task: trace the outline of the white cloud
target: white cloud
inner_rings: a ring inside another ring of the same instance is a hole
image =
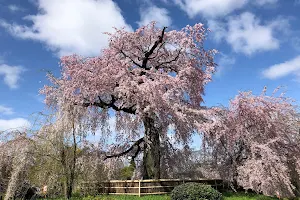
[[[131,30],[131,28],[125,21],[117,4],[110,0],[45,0],[37,0],[38,14],[27,16],[24,19],[31,21],[34,25],[30,26],[14,24],[10,24],[4,21],[0,21],[0,26],[4,27],[14,36],[24,39],[30,39],[39,41],[45,43],[47,47],[59,54],[59,56],[75,53],[85,56],[99,55],[101,49],[108,45],[108,37],[102,33],[105,32],[113,32],[113,27],[121,28],[125,26],[127,30]]]
[[[168,4],[170,3],[169,0],[161,0],[163,3]]]
[[[176,4],[180,6],[180,8],[186,12],[190,18],[192,18],[200,14],[206,17],[212,18],[213,17],[219,17],[224,16],[234,11],[243,7],[247,4],[248,0],[174,0]]]
[[[30,127],[30,125],[31,125],[29,121],[23,118],[16,118],[7,120],[4,119],[0,119],[0,131],[15,130],[20,130]]]
[[[274,4],[275,4],[279,1],[277,0],[255,0],[253,3],[259,6],[263,6],[269,4],[269,5]]]
[[[193,18],[198,15],[201,15],[205,17],[210,19],[218,17],[223,17],[235,11],[245,7],[246,6],[250,3],[257,6],[274,5],[279,1],[277,0],[171,0],[176,4],[184,11],[185,11],[190,18]]]
[[[4,56],[1,56],[0,54],[0,64],[3,64],[4,62]]]
[[[208,20],[210,29],[212,29],[214,39],[219,42],[223,39],[229,44],[231,45],[235,52],[240,52],[249,55],[258,52],[273,50],[279,48],[280,44],[279,40],[275,37],[277,32],[285,33],[287,28],[289,25],[288,21],[284,19],[278,18],[270,22],[263,24],[253,13],[245,12],[240,15],[233,17],[229,17],[226,22],[220,22],[213,20]]]
[[[235,64],[236,61],[234,57],[231,57],[228,55],[222,53],[220,54],[221,56],[219,60],[219,65],[228,66],[226,65],[231,65]]]
[[[21,73],[25,71],[25,68],[24,68],[20,66],[11,66],[4,64],[0,64],[0,79],[2,75],[3,77],[4,75],[4,83],[10,87],[12,89],[16,89],[18,86],[18,82],[20,79]]]
[[[0,106],[0,116],[2,114],[6,115],[10,115],[14,113],[12,108],[1,105]]]
[[[155,6],[151,6],[143,10],[142,8],[140,11],[140,20],[138,23],[139,26],[147,25],[148,24],[152,21],[156,21],[157,22],[157,26],[162,27],[166,26],[170,26],[172,22],[171,18],[167,9],[163,8],[159,8]]]
[[[228,43],[232,45],[233,49],[237,52],[242,52],[249,55],[257,51],[263,51],[275,49],[279,48],[279,42],[273,35],[273,31],[272,27],[268,26],[261,25],[259,19],[255,18],[255,16],[251,13],[246,12],[236,18],[232,18],[229,22],[229,33],[227,39]]]
[[[226,25],[227,24],[220,21],[214,20],[208,20],[208,26],[210,30],[211,28],[212,34],[211,32],[211,36],[213,36],[214,40],[218,42],[222,42],[220,41],[225,38],[227,34]]]
[[[232,68],[232,64],[233,66],[236,62],[236,59],[233,57],[223,53],[219,53],[218,62],[217,61],[218,65],[216,75],[219,76],[223,73],[225,69],[229,69]]]
[[[296,75],[297,79],[300,80],[300,55],[292,59],[287,61],[279,64],[275,64],[275,65],[269,67],[262,72],[262,75],[266,78],[271,79],[275,79],[283,77],[291,74]]]
[[[295,37],[291,39],[291,43],[294,49],[298,51],[300,51],[300,37]]]
[[[11,12],[15,12],[22,11],[25,10],[23,8],[19,6],[14,4],[10,4],[9,6],[8,4],[8,8]]]

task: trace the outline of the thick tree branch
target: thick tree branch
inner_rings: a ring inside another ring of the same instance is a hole
[[[135,65],[142,68],[142,66],[134,61],[133,59],[125,54],[123,50],[120,50],[120,51],[125,58],[129,58]]]
[[[142,150],[139,144],[137,147],[137,149],[135,153],[132,157],[131,161],[133,161],[134,163],[135,159]]]
[[[147,67],[147,63],[149,59],[149,58],[153,53],[158,46],[158,45],[162,43],[163,41],[164,34],[167,27],[164,27],[162,31],[162,33],[155,42],[151,49],[145,53],[145,56],[142,63],[142,67],[140,67],[147,70],[151,69]]]
[[[113,95],[111,95],[112,98],[110,102],[108,103],[104,101],[99,97],[98,98],[99,101],[98,102],[88,103],[83,103],[82,106],[87,107],[92,106],[96,106],[102,108],[111,108],[115,110],[116,111],[122,111],[131,114],[135,114],[136,110],[134,105],[130,107],[119,107],[115,105],[115,104],[117,100],[115,96]]]
[[[141,138],[135,142],[132,146],[125,151],[117,154],[110,155],[106,155],[104,159],[105,160],[109,158],[118,157],[124,156],[125,155],[134,149],[134,146],[135,148],[137,145],[138,149],[138,150],[134,155],[135,158],[137,156],[137,152],[141,150],[140,149],[139,145],[143,142],[144,142],[144,138]]]
[[[162,42],[159,47],[157,51],[156,50],[156,55],[152,56],[154,57],[149,57],[149,60],[156,58],[159,52],[159,51],[166,42]]]

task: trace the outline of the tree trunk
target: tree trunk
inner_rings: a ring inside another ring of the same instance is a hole
[[[72,195],[73,187],[72,189],[72,185],[70,182],[67,190],[67,196],[66,194],[67,199],[71,199]]]
[[[65,153],[63,153],[62,156],[62,158],[64,158],[62,161],[62,166],[64,177],[63,185],[64,187],[64,195],[66,199],[70,199],[72,196],[73,185],[73,181],[74,177],[72,177],[72,173],[71,171],[72,169],[68,168],[71,166],[68,166],[65,155]]]
[[[67,200],[68,198],[68,187],[69,183],[68,176],[68,172],[67,165],[65,148],[63,143],[62,141],[61,148],[61,153],[60,151],[61,157],[61,162],[64,178],[63,183],[64,189],[63,187],[64,191],[64,195]]]
[[[287,160],[288,167],[290,171],[291,183],[292,181],[293,186],[295,186],[294,190],[294,194],[297,196],[300,196],[300,175],[296,170],[296,160],[291,156],[290,156],[291,158]]]
[[[70,155],[67,148],[66,148],[63,143],[63,149],[61,153],[61,162],[63,169],[65,177],[64,186],[65,199],[71,199],[73,191],[73,189],[75,178],[75,174],[77,157],[76,153],[77,149],[76,134],[75,129],[75,125],[73,120],[73,128],[72,132],[73,142],[73,146],[72,159],[68,159],[68,156],[66,155]],[[69,162],[67,161],[70,160]]]
[[[76,138],[75,125],[73,120],[73,128],[72,126],[73,130],[72,132],[73,140],[73,154],[72,165],[70,169],[71,170],[70,173],[70,180],[68,188],[67,197],[69,200],[72,196],[73,188],[74,184],[75,176],[76,165],[77,155],[76,156],[77,146]]]
[[[160,177],[160,139],[159,135],[160,131],[160,127],[155,124],[155,117],[152,117],[146,116],[143,121],[145,130],[144,139],[144,144],[143,167],[143,179],[159,179]]]

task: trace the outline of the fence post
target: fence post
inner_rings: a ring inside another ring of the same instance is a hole
[[[216,178],[215,181],[215,187],[217,191],[217,187],[218,189]]]
[[[140,198],[141,196],[141,180],[139,180],[139,186],[138,190],[140,190],[138,192]]]
[[[222,186],[223,192],[225,187],[224,185],[224,181],[222,179]]]

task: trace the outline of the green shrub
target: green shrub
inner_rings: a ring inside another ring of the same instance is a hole
[[[122,180],[130,180],[133,174],[134,170],[134,168],[130,166],[128,166],[123,168],[122,168],[120,173],[121,173],[120,175]]]
[[[211,187],[211,186],[198,183],[185,183],[174,188],[171,194],[171,200],[221,200],[222,196],[222,194],[216,190]]]
[[[121,175],[120,175],[122,180],[130,180],[134,172],[136,166],[135,165],[134,161],[130,163],[130,165],[121,169]]]
[[[78,198],[82,197],[80,189],[76,189],[72,194],[72,198]]]

